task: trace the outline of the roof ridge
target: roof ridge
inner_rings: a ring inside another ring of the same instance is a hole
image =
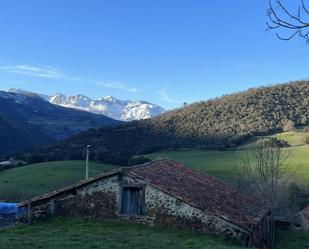
[[[124,166],[119,169],[122,169],[127,170],[143,167],[159,162],[170,161],[177,162],[173,159],[165,158],[160,158],[158,159],[152,160],[148,162],[144,163],[131,166]]]

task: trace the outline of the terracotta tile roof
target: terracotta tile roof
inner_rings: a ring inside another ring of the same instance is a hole
[[[161,190],[184,201],[185,202],[197,208],[207,211],[207,210],[222,218],[247,230],[251,230],[251,225],[256,225],[266,213],[266,209],[261,208],[261,205],[257,201],[240,190],[211,176],[197,172],[180,164],[175,161],[166,159],[163,159],[150,162],[142,165],[129,168],[126,171],[128,175],[145,180]]]

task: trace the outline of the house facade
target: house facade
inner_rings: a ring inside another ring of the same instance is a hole
[[[241,241],[243,244],[263,247],[266,243],[264,239],[267,232],[267,211],[260,206],[258,202],[238,189],[215,178],[192,170],[172,160],[163,159],[131,167],[116,169],[90,179],[46,195],[40,196],[19,204],[19,208],[23,208],[27,210],[28,219],[37,218],[55,214],[96,218],[121,220],[152,225],[161,225],[192,229],[207,233],[222,235]]]

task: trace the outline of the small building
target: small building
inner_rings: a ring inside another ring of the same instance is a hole
[[[18,204],[19,208],[28,209],[28,219],[55,214],[96,218],[126,220],[132,222],[154,225],[153,224],[193,229],[206,233],[222,235],[241,241],[243,244],[264,247],[267,230],[267,210],[262,208],[256,200],[240,190],[211,176],[195,171],[172,160],[162,159],[140,165],[116,169],[48,194],[36,197],[28,201]]]
[[[16,160],[12,158],[10,158],[10,160],[5,161],[1,161],[0,164],[0,170],[5,169],[11,168],[14,167],[21,166],[26,164],[27,163],[21,160]]]
[[[308,206],[304,208],[304,209],[300,211],[298,215],[299,217],[302,230],[306,233],[309,233],[309,204]]]

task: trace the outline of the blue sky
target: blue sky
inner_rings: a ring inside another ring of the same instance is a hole
[[[308,78],[308,56],[309,48],[303,40],[296,39],[288,42],[279,41],[273,33],[265,31],[266,11],[268,0],[249,1],[239,0],[230,1],[180,0],[47,0],[1,0],[0,5],[0,89],[19,88],[47,94],[61,92],[70,95],[81,93],[94,98],[111,95],[121,99],[141,99],[156,103],[166,108],[173,108],[179,106],[184,102],[194,102],[253,87],[294,80]],[[292,7],[294,0],[286,1]]]

